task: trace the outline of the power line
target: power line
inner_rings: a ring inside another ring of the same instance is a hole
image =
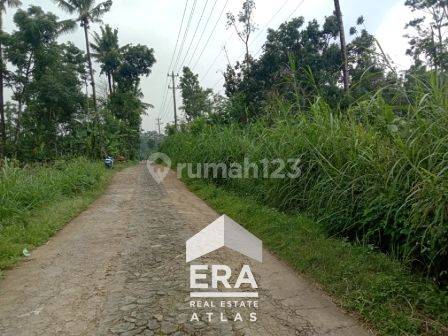
[[[171,98],[167,103],[165,107],[164,114],[163,112],[162,119],[165,120],[173,120],[173,114],[172,116],[173,106],[173,101]],[[168,86],[167,87],[168,89]]]
[[[183,49],[185,43],[186,37],[188,33],[192,17],[193,16],[197,0],[194,1],[185,30],[181,44],[179,48],[177,57],[175,56],[177,47],[182,30],[186,12],[188,7],[189,0],[187,0],[184,9],[180,28],[179,30],[175,48],[173,54],[168,70],[168,72],[173,65],[174,58],[176,60],[174,65],[174,69],[176,67]],[[162,109],[164,117],[165,117],[168,110],[169,105],[166,105],[167,98],[168,94],[168,77],[165,81],[164,89],[166,89],[164,103]]]
[[[165,89],[165,95],[163,99],[162,107],[160,108],[159,117],[160,117],[162,113],[164,113],[166,105],[166,103],[168,96],[168,76],[167,79],[165,81],[165,85],[163,89],[161,90]]]
[[[251,46],[262,36],[265,31],[275,18],[283,9],[290,0],[286,0],[281,6],[274,14],[269,20],[263,27],[255,37],[249,44],[249,46]],[[243,53],[239,55],[238,59],[240,59],[245,53],[244,51]]]
[[[224,80],[224,79],[223,77],[219,77],[219,78],[212,87],[214,91],[215,90],[217,89],[217,87],[222,80]]]
[[[218,53],[203,76],[202,75],[202,80],[204,80],[207,76],[210,71],[217,61],[220,55],[222,54],[223,50],[224,49],[220,48]],[[233,33],[229,32],[228,37],[225,44],[227,44],[230,40],[232,36],[232,34]]]
[[[186,11],[188,7],[188,4],[189,0],[186,0],[185,6],[184,8],[182,17],[181,22],[177,36],[177,37],[174,50],[171,59],[170,64],[168,68],[168,72],[171,67],[173,63],[175,56],[180,36],[183,27]],[[161,97],[163,94],[164,90],[166,90],[165,95],[161,108],[159,112],[159,117],[163,112],[166,103],[168,91],[166,88],[168,84],[168,78],[166,78],[164,86],[162,88]]]
[[[193,65],[193,69],[196,68],[196,67],[200,60],[214,33],[220,21],[225,9],[226,8],[229,1],[230,0],[226,0],[226,1],[223,7],[215,24],[208,38],[206,43],[205,43],[204,47],[201,52],[194,66]]]
[[[290,16],[294,15],[297,10],[302,6],[305,1],[306,0],[302,0],[294,9],[288,16],[285,21],[287,21],[292,17]],[[257,51],[254,55],[255,57],[259,55],[262,50],[264,46],[263,44]]]
[[[198,42],[195,47],[192,55],[188,63],[189,64],[192,62],[204,35],[205,32],[207,28],[211,18],[214,10],[217,4],[218,0],[215,0],[215,1],[208,16],[208,18],[205,24],[199,39]]]
[[[273,20],[284,8],[289,1],[290,0],[286,0],[273,16],[270,19],[263,29],[255,38],[251,43],[251,44],[256,40],[257,40],[264,30]],[[306,0],[302,0],[293,10],[287,17],[285,21],[288,21],[292,15],[294,15],[297,11],[303,4]],[[221,49],[213,62],[207,71],[203,78],[204,79],[218,59],[221,54],[223,50]],[[224,78],[220,77],[219,78],[215,83],[212,88],[215,89]],[[263,47],[262,45],[257,52],[256,51],[255,56],[259,54],[262,51]]]
[[[223,51],[224,50],[220,48],[220,50],[215,58],[203,76],[202,79],[203,80],[205,79],[210,71],[217,61],[220,55],[221,55]]]
[[[197,0],[194,0],[194,1],[190,14],[186,28],[184,34],[180,48],[178,54],[177,58],[175,64],[174,62],[173,70],[177,68],[180,58],[182,54],[183,50],[186,40],[190,27],[191,22],[195,9],[197,2]]]
[[[290,16],[294,15],[297,10],[302,6],[305,1],[306,0],[302,0],[291,13],[286,19],[285,21],[287,21],[292,17]]]
[[[285,0],[281,6],[280,7],[269,20],[264,26],[263,28],[252,41],[250,44],[251,45],[262,35],[264,31],[272,22],[285,7],[290,0]],[[206,78],[208,74],[219,58],[219,57],[223,51],[221,48],[213,61],[202,78],[203,81]],[[303,0],[293,11],[288,17],[288,18],[294,13],[295,13],[300,6],[303,2]],[[215,88],[217,84],[218,84],[221,79],[214,83],[216,84],[212,87]],[[226,43],[229,41],[232,36],[230,34]],[[243,54],[239,56],[239,58],[244,54],[243,52]],[[258,50],[257,55],[259,52]]]
[[[263,33],[265,30],[272,22],[275,18],[283,9],[290,0],[286,0],[273,16],[270,19],[263,27],[260,31],[252,41],[250,44],[252,45]]]
[[[181,65],[185,65],[185,61],[187,57],[188,56],[195,38],[204,14],[209,1],[210,0],[206,0],[205,4],[202,10],[200,17],[193,35],[189,45],[186,53],[181,63]]]
[[[181,24],[179,28],[179,29],[175,46],[171,60],[168,71],[170,71],[169,70],[173,64],[174,59],[176,52],[179,40],[183,26],[184,21],[186,12],[188,5],[189,0],[186,0],[186,1],[182,17]]]
[[[163,120],[167,119],[168,120],[172,120],[171,118],[171,114],[168,112],[173,109],[172,108],[173,103],[172,100],[168,101],[163,112],[162,117]],[[168,90],[168,87],[167,88]]]

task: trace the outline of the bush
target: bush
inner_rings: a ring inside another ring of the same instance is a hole
[[[31,210],[35,209],[61,197],[76,195],[89,190],[100,183],[104,177],[104,169],[101,163],[96,163],[90,162],[84,159],[77,159],[69,162],[60,161],[51,166],[32,166],[20,168],[10,163],[6,162],[0,171],[0,232],[3,227],[14,225],[26,225]]]
[[[414,92],[411,105],[397,107],[386,105],[379,94],[352,106],[344,113],[333,111],[320,99],[306,113],[272,116],[266,117],[244,127],[238,124],[212,126],[204,125],[200,133],[195,126],[194,132],[184,132],[171,135],[163,144],[161,150],[170,156],[174,162],[203,163],[207,162],[242,163],[245,157],[252,161],[295,158],[300,158],[301,176],[297,179],[238,179],[228,180],[218,179],[214,181],[242,194],[253,195],[265,204],[284,210],[306,212],[318,219],[323,224],[328,235],[336,235],[376,247],[412,265],[445,284],[448,279],[448,135],[447,129],[448,121],[448,85],[441,80],[427,83],[423,90]],[[282,101],[275,101],[277,111],[294,111],[293,107]],[[272,164],[269,169],[274,170],[277,166]]]
[[[30,249],[44,243],[67,222],[85,208],[95,197],[97,192],[100,191],[110,173],[105,170],[102,163],[96,162],[90,162],[84,159],[78,159],[69,161],[59,161],[50,166],[42,165],[36,165],[20,168],[10,162],[6,162],[0,171],[0,270],[13,265],[20,257],[24,248]]]

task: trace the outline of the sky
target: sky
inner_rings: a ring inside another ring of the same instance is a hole
[[[149,77],[142,79],[142,90],[145,102],[154,105],[143,118],[142,129],[147,130],[157,130],[157,118],[161,118],[162,130],[167,123],[172,123],[174,118],[172,93],[168,88],[169,80],[167,76],[168,72],[181,73],[182,65],[190,66],[198,75],[203,87],[211,88],[216,92],[223,93],[222,85],[224,81],[222,74],[228,64],[224,46],[231,64],[242,59],[244,52],[244,45],[237,37],[234,31],[226,28],[226,12],[237,13],[244,0],[113,0],[112,10],[103,17],[104,22],[119,30],[120,44],[144,44],[153,49],[157,61]],[[404,26],[413,16],[402,0],[378,0],[374,1],[340,0],[346,30],[355,25],[357,17],[364,15],[366,28],[376,36],[383,48],[399,69],[406,69],[412,61],[405,55],[407,43]],[[320,23],[333,12],[334,0],[256,0],[255,20],[257,27],[251,42],[250,50],[253,55],[258,55],[266,38],[267,27],[275,29],[283,22],[294,17],[303,16],[307,20],[317,19]],[[65,19],[71,16],[60,10],[52,0],[22,0],[23,8],[33,5],[41,6],[45,11],[50,11]],[[85,51],[85,43],[83,31],[79,27],[75,32],[66,34],[60,38],[61,42],[70,41]],[[14,10],[8,10],[4,23],[6,32],[10,32],[14,30],[13,18]],[[97,67],[96,74],[99,90],[104,92],[106,88],[106,80]],[[92,25],[92,30],[99,30],[99,24]],[[185,8],[187,8],[182,28],[181,23]],[[179,107],[180,92],[176,91]],[[179,41],[175,50],[178,35]]]

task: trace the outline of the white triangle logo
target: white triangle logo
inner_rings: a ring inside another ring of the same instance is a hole
[[[224,246],[262,263],[262,241],[256,237],[237,223],[224,214],[187,241],[186,246],[186,261],[190,262],[218,249]]]

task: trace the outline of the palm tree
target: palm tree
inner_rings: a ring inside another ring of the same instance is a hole
[[[54,0],[61,8],[71,14],[76,14],[77,16],[76,20],[84,30],[85,35],[87,59],[91,80],[93,102],[95,111],[97,111],[97,104],[95,84],[91,55],[89,37],[89,28],[91,23],[101,22],[100,18],[107,12],[109,11],[112,5],[112,0],[107,0],[96,5],[96,0]]]
[[[5,113],[4,112],[4,90],[3,92],[4,80],[3,75],[4,75],[3,52],[1,42],[0,45],[0,131],[1,135],[0,146],[0,158],[3,158],[5,154],[6,138]],[[21,5],[21,0],[0,0],[0,33],[3,34],[3,13],[6,12],[6,8],[9,7],[13,8]]]
[[[342,59],[343,64],[342,65],[343,77],[344,91],[347,92],[349,88],[348,67],[347,45],[346,44],[345,33],[343,19],[339,0],[334,0],[335,8],[335,14],[338,21],[338,23],[340,35],[341,53]]]
[[[95,31],[93,36],[94,42],[90,45],[94,52],[92,55],[101,63],[101,72],[106,74],[108,81],[109,89],[109,93],[112,94],[114,90],[114,74],[119,65],[119,58],[120,54],[119,49],[118,30],[116,29],[113,30],[109,25],[104,26],[106,27],[101,27],[101,35],[96,32]]]

